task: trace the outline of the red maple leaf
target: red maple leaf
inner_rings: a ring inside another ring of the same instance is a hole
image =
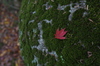
[[[60,30],[58,29],[56,30],[56,34],[54,34],[56,39],[65,39],[67,38],[63,36],[69,31],[64,31],[65,29],[66,28]]]

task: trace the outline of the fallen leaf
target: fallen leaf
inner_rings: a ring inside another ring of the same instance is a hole
[[[56,39],[65,39],[67,38],[63,36],[69,31],[65,31],[64,32],[65,28],[61,30],[57,29],[56,32],[56,34],[54,34]]]
[[[6,50],[4,51],[0,54],[0,58],[1,57],[6,54],[7,51]]]

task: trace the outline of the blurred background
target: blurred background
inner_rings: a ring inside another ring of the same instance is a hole
[[[24,66],[23,60],[22,59],[20,55],[19,45],[20,47],[20,45],[18,41],[18,24],[19,20],[18,19],[19,11],[21,4],[21,0],[0,0],[0,66]]]

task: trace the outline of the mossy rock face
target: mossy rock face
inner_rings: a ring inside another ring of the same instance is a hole
[[[22,3],[22,5],[20,10],[20,14],[19,33],[19,39],[21,46],[20,45],[21,53],[21,54],[26,66],[100,66],[100,0],[86,0],[88,1],[82,0],[23,0]],[[64,30],[69,32],[64,36],[67,38],[62,40],[54,38],[54,33],[55,35],[56,31],[58,28],[61,29],[67,28]]]

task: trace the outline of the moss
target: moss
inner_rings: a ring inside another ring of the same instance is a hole
[[[74,13],[71,21],[68,20],[70,6],[67,7],[63,10],[57,10],[58,4],[65,5],[70,4],[71,1],[69,0],[62,0],[64,1],[58,0],[54,0],[54,2],[53,2],[50,0],[47,1],[45,0],[24,0],[22,2],[22,5],[20,9],[20,14],[19,19],[20,17],[19,30],[20,34],[19,39],[21,46],[19,47],[23,50],[21,50],[21,54],[24,58],[24,63],[25,61],[26,66],[36,66],[40,64],[40,65],[45,66],[43,65],[50,66],[55,66],[53,65],[60,66],[99,66],[100,64],[100,40],[99,42],[100,38],[100,8],[99,10],[100,3],[99,5],[100,1],[99,0],[93,1],[87,0],[86,4],[89,6],[88,10],[83,9],[79,9],[75,12]],[[55,51],[57,53],[58,57],[54,57],[56,56],[54,54],[50,54],[46,52],[42,52],[42,51],[37,49],[37,48],[32,49],[31,47],[34,46],[38,46],[39,44],[38,40],[41,38],[39,36],[41,31],[39,29],[37,24],[40,23],[41,21],[43,33],[42,38],[44,39],[45,45],[49,52]],[[68,32],[65,36],[68,38],[64,40],[55,39],[54,36],[56,29],[60,28],[59,29],[65,28]],[[47,10],[45,8],[47,7],[42,5],[47,3],[48,1],[48,5],[52,5],[53,7]],[[51,20],[52,18],[52,24],[48,23],[45,22],[44,19]],[[39,59],[33,63],[31,62],[34,60],[34,56],[35,56]],[[83,12],[89,12],[87,13],[89,14],[84,17],[81,16],[83,16]],[[88,51],[92,53],[92,57],[88,57]],[[72,0],[73,3],[79,2],[79,0]],[[34,20],[35,21],[30,23],[28,22],[32,20]],[[31,13],[35,11],[37,12],[33,14]],[[34,32],[35,28],[37,30]]]

